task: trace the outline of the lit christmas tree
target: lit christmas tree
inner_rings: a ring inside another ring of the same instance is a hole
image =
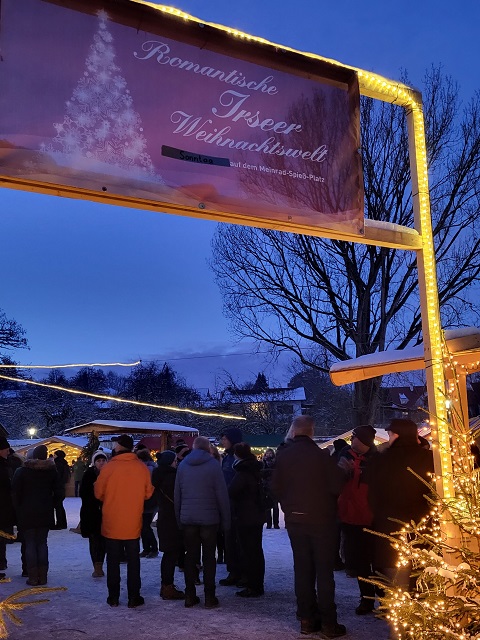
[[[91,462],[92,456],[99,448],[100,444],[98,437],[94,430],[89,434],[89,438],[87,444],[83,447],[81,457],[83,460],[89,464]]]
[[[147,142],[144,136],[141,119],[133,104],[133,100],[127,87],[127,83],[115,61],[115,53],[112,36],[107,27],[108,16],[104,10],[98,12],[99,25],[91,46],[91,51],[86,60],[83,76],[78,82],[70,100],[66,102],[66,114],[62,123],[53,124],[57,133],[51,145],[42,145],[41,150],[50,154],[58,163],[93,171],[100,171],[162,183],[161,177],[156,174],[150,155],[146,152]]]
[[[385,597],[381,599],[380,614],[391,623],[393,637],[403,640],[441,640],[445,639],[468,640],[480,640],[480,470],[475,468],[475,459],[471,452],[472,438],[468,428],[463,425],[461,417],[455,414],[450,425],[450,438],[453,469],[452,476],[455,498],[446,500],[437,495],[432,500],[432,509],[428,518],[419,523],[399,524],[399,533],[389,539],[400,554],[398,566],[410,564],[413,570],[412,577],[416,579],[414,590],[406,591],[378,580],[372,581],[384,589]],[[426,493],[432,490],[426,487]]]

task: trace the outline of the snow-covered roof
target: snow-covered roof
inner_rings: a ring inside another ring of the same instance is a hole
[[[66,432],[71,433],[89,433],[94,430],[97,433],[139,433],[151,434],[165,432],[170,432],[179,433],[181,432],[198,434],[198,429],[170,423],[149,422],[127,421],[95,420],[90,422],[67,429]]]
[[[243,390],[237,390],[225,393],[224,400],[234,404],[244,403],[246,402],[255,403],[276,402],[274,403],[290,402],[294,401],[299,402],[307,400],[304,387],[292,388],[280,388],[266,389],[259,393],[253,391]]]
[[[326,441],[319,444],[319,447],[323,449],[327,448],[333,444],[335,440],[343,439],[349,442],[353,431],[353,429],[346,432],[335,436]],[[384,429],[375,427],[376,434],[375,435],[376,444],[386,442],[389,440],[388,432]]]
[[[370,354],[349,360],[335,363],[330,369],[330,378],[335,385],[339,386],[390,373],[416,370],[425,368],[424,351],[423,344],[399,350],[392,350]],[[473,327],[445,331],[445,337],[449,351],[459,364],[468,364],[472,365],[480,359],[480,329]],[[471,365],[468,372],[472,371]]]
[[[43,444],[57,442],[60,444],[65,444],[82,448],[86,446],[88,442],[88,438],[82,437],[70,437],[62,435],[53,435],[48,437],[42,438],[16,439],[9,439],[10,446],[15,450],[34,447]]]

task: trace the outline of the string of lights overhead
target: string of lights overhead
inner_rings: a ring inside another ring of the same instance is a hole
[[[112,363],[85,363],[67,364],[45,365],[34,365],[12,364],[4,364],[0,363],[0,368],[7,369],[48,369],[71,368],[98,367],[114,367],[118,366],[123,367],[132,367],[141,364],[142,360],[138,360],[132,363],[122,363],[118,362]]]
[[[0,375],[0,379],[47,388],[68,393],[90,397],[104,401],[109,401],[164,410],[181,413],[185,413],[214,418],[221,418],[229,420],[245,421],[245,417],[212,412],[203,411],[187,408],[155,404],[111,396],[91,393],[74,389],[70,389],[56,385],[48,384],[26,379],[3,375]]]

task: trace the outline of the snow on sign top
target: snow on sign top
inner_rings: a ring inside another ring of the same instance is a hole
[[[366,355],[358,358],[335,363],[330,369],[330,377],[333,383],[339,386],[390,373],[416,370],[425,368],[424,351],[423,344],[400,350],[389,350]],[[445,330],[444,335],[449,352],[455,356],[455,361],[460,364],[474,363],[480,359],[480,329],[472,327],[450,330]]]
[[[54,0],[2,0],[2,64],[0,68],[0,176],[44,188],[61,184],[96,200],[118,195],[118,202],[147,202],[159,209],[231,221],[310,226],[360,234],[363,230],[363,184],[359,146],[359,90],[357,74],[352,69],[254,41],[247,44],[223,29],[181,18],[143,3],[114,0]]]

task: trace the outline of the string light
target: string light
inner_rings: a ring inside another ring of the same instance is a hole
[[[467,640],[480,639],[480,600],[479,596],[480,576],[480,471],[474,468],[474,460],[469,447],[472,440],[468,425],[463,422],[464,416],[452,402],[450,422],[445,425],[446,441],[439,439],[438,448],[440,456],[451,460],[451,472],[443,480],[453,487],[452,497],[436,493],[429,499],[431,506],[428,516],[418,523],[405,523],[402,530],[392,536],[386,536],[398,551],[398,567],[412,566],[412,575],[416,577],[415,591],[411,593],[376,579],[370,581],[385,589],[385,597],[381,599],[381,611],[391,626],[397,640],[430,640],[437,637]],[[455,394],[455,383],[451,380],[448,387],[448,394]],[[443,407],[450,396],[443,392]],[[455,368],[452,356],[448,354],[450,365]],[[432,480],[442,478],[433,474]]]
[[[257,36],[253,36],[242,31],[216,23],[205,21],[167,5],[158,5],[140,0],[133,0],[134,2],[152,7],[156,10],[173,15],[186,21],[192,21],[198,24],[209,26],[225,33],[232,37],[273,47],[278,51],[295,53],[311,59],[320,61],[343,69],[347,69],[356,72],[361,92],[376,98],[396,103],[403,107],[414,108],[420,107],[415,91],[402,83],[393,81],[374,73],[368,72],[353,66],[344,64],[332,59],[309,52],[302,51],[283,45],[278,44]]]
[[[9,369],[49,369],[70,368],[113,367],[132,367],[141,364],[141,360],[130,363],[121,363],[117,362],[113,363],[91,363],[89,364],[85,363],[69,364],[47,365],[33,365],[11,364],[0,364],[0,368]]]
[[[194,409],[163,405],[160,405],[121,398],[114,396],[101,395],[79,390],[65,388],[60,386],[47,384],[25,379],[1,375],[0,376],[1,379],[52,389],[73,394],[86,396],[105,401],[110,401],[146,407],[196,415],[215,418],[221,418],[231,420],[245,421],[247,419],[241,416],[194,410]]]

